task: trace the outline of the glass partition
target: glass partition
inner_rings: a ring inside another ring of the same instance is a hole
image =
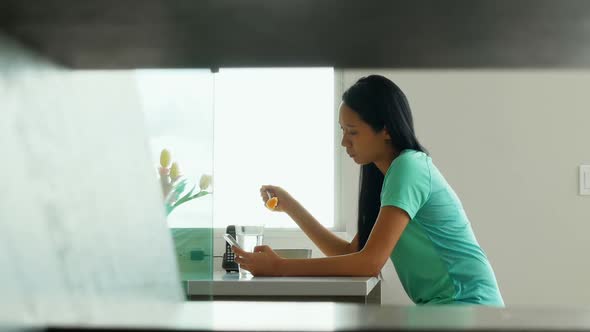
[[[162,189],[162,205],[167,215],[167,223],[174,241],[180,274],[185,286],[191,280],[191,290],[202,289],[193,298],[203,299],[207,284],[201,281],[213,280],[215,271],[223,274],[225,268],[238,268],[232,261],[222,268],[223,240],[214,238],[215,229],[223,229],[231,225],[254,224],[277,230],[296,227],[285,215],[271,213],[260,203],[259,186],[265,184],[274,184],[287,187],[329,228],[343,227],[335,223],[334,140],[336,123],[334,111],[334,68],[252,68],[230,69],[222,68],[216,75],[207,69],[158,69],[134,71],[141,107],[144,114],[154,174]],[[214,239],[218,241],[217,260],[214,260]],[[306,157],[293,153],[294,149],[306,152]]]
[[[179,272],[186,291],[187,281],[210,281],[213,277],[213,175],[213,135],[214,75],[208,70],[180,70],[156,69],[135,71],[135,76],[149,142],[154,173],[162,190],[162,204],[167,215],[167,222],[175,246]],[[205,290],[203,295],[211,294]]]

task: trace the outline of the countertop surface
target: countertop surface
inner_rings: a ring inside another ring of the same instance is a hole
[[[590,308],[512,308],[504,309],[468,306],[381,306],[319,302],[306,303],[296,302],[251,302],[205,301],[159,304],[142,302],[134,305],[114,301],[110,303],[78,304],[88,313],[82,317],[77,317],[79,324],[71,321],[65,325],[59,316],[64,314],[57,312],[47,324],[51,326],[139,328],[216,331],[330,331],[353,330],[403,330],[410,329],[433,330],[542,330],[590,330]]]
[[[218,271],[214,273],[213,280],[187,281],[187,295],[230,295],[253,296],[367,296],[375,286],[379,285],[380,280],[375,277],[254,277],[242,278],[236,273],[227,273]]]

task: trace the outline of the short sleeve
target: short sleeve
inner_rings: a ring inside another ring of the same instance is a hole
[[[425,154],[421,152],[412,152],[410,153],[403,153],[394,160],[386,174],[381,193],[381,207],[388,206],[395,206],[407,212],[412,220],[429,198],[431,189],[431,179],[429,157]]]

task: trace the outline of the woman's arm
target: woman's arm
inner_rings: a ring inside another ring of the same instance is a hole
[[[256,253],[248,253],[235,247],[234,251],[240,256],[235,260],[255,275],[296,276],[377,276],[386,262],[402,234],[410,219],[406,212],[396,207],[388,206],[381,209],[374,227],[363,250],[356,252],[332,257],[309,259],[281,259],[267,246],[257,247]]]
[[[278,268],[280,275],[291,276],[317,275],[350,276],[377,276],[385,264],[409,221],[409,217],[406,212],[396,207],[388,206],[381,209],[374,227],[370,235],[364,248],[360,251],[349,254],[339,256],[306,260],[282,260]]]
[[[343,255],[357,251],[358,246],[354,240],[350,243],[337,236],[323,226],[296,200],[286,191],[281,187],[269,185],[263,185],[260,189],[260,194],[265,206],[269,198],[269,193],[278,199],[278,204],[273,210],[277,212],[286,212],[304,232],[326,256]]]
[[[326,256],[344,255],[356,252],[358,249],[358,235],[349,243],[334,234],[318,222],[302,205],[295,201],[291,208],[287,211],[285,211],[297,224],[303,231]]]

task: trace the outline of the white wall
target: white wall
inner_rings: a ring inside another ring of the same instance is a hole
[[[399,85],[408,97],[413,113],[418,137],[430,152],[433,160],[462,200],[478,239],[494,267],[507,306],[582,305],[590,304],[590,265],[588,258],[590,251],[590,196],[578,196],[578,165],[590,162],[590,71],[471,71],[347,70],[343,72],[343,85],[346,89],[360,77],[374,73],[385,75]],[[384,288],[384,303],[409,303],[390,264],[384,272],[385,276],[393,275]],[[349,170],[352,183],[347,190],[348,204],[356,206],[358,186],[358,170],[345,159],[343,169]]]
[[[0,199],[0,322],[11,324],[75,323],[90,322],[104,306],[91,307],[95,301],[173,301],[182,301],[182,296],[173,248],[165,220],[158,186],[150,159],[143,124],[143,116],[138,105],[134,82],[128,72],[73,72],[53,66],[0,34],[0,171],[2,182]],[[85,307],[76,306],[83,300]]]

